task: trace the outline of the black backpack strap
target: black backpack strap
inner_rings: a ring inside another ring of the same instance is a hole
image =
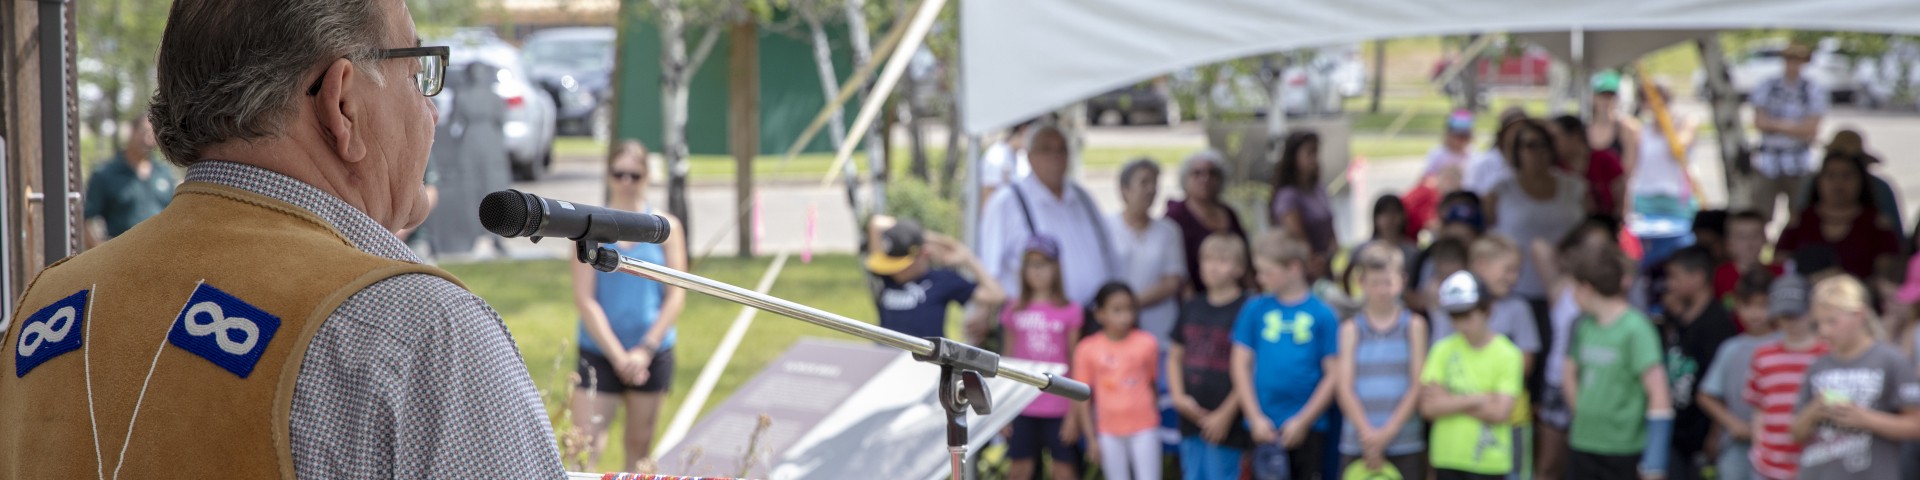
[[[1024,194],[1017,183],[1009,186],[1009,189],[1016,199],[1021,209],[1026,224],[1030,234],[1035,234],[1039,233],[1033,221],[1032,214],[1029,204]]]
[[[1102,257],[1107,263],[1111,264],[1117,260],[1114,255],[1107,229],[1089,194],[1077,185],[1069,184],[1070,193],[1078,197],[1084,208],[1101,250]],[[1035,225],[1029,203],[1017,184],[1010,188],[1020,206],[1030,234],[1042,234]]]

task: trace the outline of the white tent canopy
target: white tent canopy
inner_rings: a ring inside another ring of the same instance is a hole
[[[1586,31],[1584,67],[1611,67],[1673,42],[1700,36],[1702,30],[1766,27],[1920,33],[1920,2],[1909,0],[1595,0],[1578,2],[1565,0],[1227,0],[1171,1],[1159,0],[964,0],[961,6],[963,107],[966,131],[981,133],[1013,124],[1108,90],[1192,66],[1304,47],[1398,37],[1482,32],[1547,33],[1525,37],[1568,59],[1569,30]]]

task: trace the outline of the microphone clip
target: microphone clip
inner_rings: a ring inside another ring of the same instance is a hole
[[[576,252],[576,259],[580,262],[588,265],[601,272],[611,273],[619,268],[621,255],[613,249],[593,240],[575,240]]]

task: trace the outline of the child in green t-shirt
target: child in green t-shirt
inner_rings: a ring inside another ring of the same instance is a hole
[[[1569,436],[1572,449],[1568,471],[1570,480],[1614,480],[1630,478],[1663,478],[1666,472],[1673,414],[1666,376],[1660,362],[1660,337],[1645,315],[1633,309],[1623,297],[1628,259],[1615,248],[1594,251],[1574,261],[1575,300],[1587,315],[1577,321],[1565,365],[1565,372],[1562,388],[1573,412]]]
[[[1432,421],[1429,451],[1437,480],[1497,480],[1505,477],[1513,468],[1512,414],[1515,402],[1523,390],[1524,356],[1520,349],[1505,337],[1491,332],[1489,321],[1492,299],[1481,281],[1470,273],[1462,271],[1449,276],[1439,287],[1435,307],[1450,314],[1455,331],[1435,344],[1420,374],[1421,389],[1420,412]]]

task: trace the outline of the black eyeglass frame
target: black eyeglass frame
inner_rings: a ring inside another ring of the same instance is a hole
[[[381,50],[375,58],[380,60],[425,57],[432,57],[438,60],[440,75],[440,81],[433,84],[432,91],[427,91],[423,89],[421,93],[426,97],[434,97],[443,90],[448,67],[450,54],[450,46],[427,46],[425,47],[413,47]],[[325,77],[324,71],[310,86],[306,93],[307,96],[314,96],[318,94]]]

